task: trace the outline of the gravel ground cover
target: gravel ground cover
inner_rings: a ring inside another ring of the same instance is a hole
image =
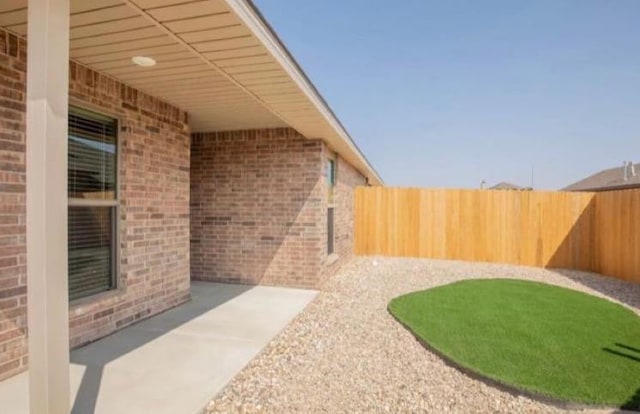
[[[463,374],[426,349],[387,312],[387,304],[393,298],[406,293],[471,278],[514,278],[544,282],[582,291],[618,302],[640,313],[640,286],[593,274],[575,271],[558,271],[506,265],[417,259],[361,257],[354,260],[329,280],[315,300],[262,351],[205,409],[205,413],[258,412],[287,413],[377,413],[442,412],[473,413],[486,412],[517,413],[562,412],[560,408],[503,391]],[[614,412],[606,409],[575,409],[582,412]]]

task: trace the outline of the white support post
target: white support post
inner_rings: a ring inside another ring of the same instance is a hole
[[[67,254],[67,139],[69,51],[69,0],[28,0],[26,150],[27,266],[30,413],[35,414],[68,414],[70,409],[69,398],[69,352]]]

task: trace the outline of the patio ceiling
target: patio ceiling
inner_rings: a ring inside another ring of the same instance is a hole
[[[381,179],[351,139],[331,110],[251,3],[244,0],[71,0],[70,33],[70,57],[74,60],[190,112],[192,130],[196,132],[290,126],[309,138],[320,138],[368,177],[371,184],[382,184]],[[27,28],[27,0],[3,0],[0,6],[0,26],[26,38]],[[134,65],[130,59],[134,56],[148,56],[158,61],[155,66],[146,68]]]

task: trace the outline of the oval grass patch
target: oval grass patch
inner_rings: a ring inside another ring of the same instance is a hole
[[[579,292],[547,284],[508,279],[465,280],[463,281],[401,296],[392,300],[388,310],[403,324],[430,347],[458,365],[497,382],[529,392],[569,402],[605,405],[637,409],[640,401],[640,318],[627,308],[609,301]]]

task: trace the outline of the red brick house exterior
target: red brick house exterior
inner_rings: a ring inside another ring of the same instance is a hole
[[[189,191],[190,139],[186,113],[87,68],[72,62],[70,73],[70,97],[75,104],[84,105],[117,117],[120,122],[119,140],[120,144],[120,269],[118,289],[72,303],[70,310],[70,346],[75,347],[92,341],[137,321],[187,301],[189,296]],[[26,327],[26,303],[25,166],[25,41],[0,29],[0,163],[0,380],[25,369],[27,364]]]
[[[337,159],[336,174],[335,203],[335,223],[334,227],[335,249],[335,255],[331,258],[323,257],[323,279],[333,274],[353,257],[354,235],[354,191],[356,187],[368,185],[365,177],[341,157],[333,155]],[[327,229],[326,220],[326,213],[323,216],[323,234],[322,239],[326,241],[326,233]],[[325,158],[332,155],[327,150],[326,145],[324,153]],[[323,202],[323,209],[326,209],[327,204],[326,198]]]
[[[69,97],[72,104],[111,116],[118,120],[118,164],[119,196],[118,225],[119,270],[116,289],[71,302],[69,311],[70,347],[77,347],[189,300],[190,279],[249,284],[262,284],[319,289],[325,279],[350,259],[353,253],[353,189],[367,183],[365,176],[329,148],[323,140],[309,139],[290,128],[281,128],[192,134],[189,125],[189,113],[73,61],[70,67]],[[0,28],[0,381],[27,368],[26,198],[25,123],[26,41]],[[334,255],[327,252],[327,211],[328,205],[326,163],[330,157],[336,160]]]
[[[0,316],[0,378],[5,378],[25,369],[27,362],[26,328],[27,324],[26,315],[26,242],[25,227],[26,223],[25,176],[25,115],[26,107],[25,86],[26,54],[25,43],[16,37],[0,30]]]
[[[326,277],[352,256],[353,236],[353,188],[366,183],[364,177],[338,156],[336,196],[335,236],[336,254],[330,256],[327,251],[327,188],[325,163],[331,152],[322,140],[309,140],[292,129],[259,130],[193,134],[192,141],[191,185],[191,275],[194,279],[236,283],[280,285],[307,288],[319,288]]]

